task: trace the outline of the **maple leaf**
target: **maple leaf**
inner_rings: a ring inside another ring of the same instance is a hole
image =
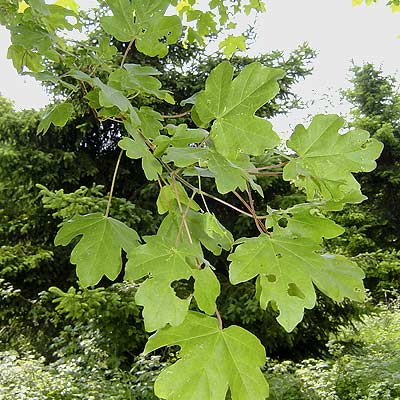
[[[246,190],[247,182],[254,186],[254,178],[245,170],[254,168],[254,165],[249,161],[249,157],[244,154],[237,154],[235,159],[226,157],[218,152],[211,146],[211,145],[206,148],[195,148],[185,147],[187,148],[172,147],[168,148],[163,159],[166,162],[172,162],[179,167],[187,167],[196,164],[206,166],[211,173],[210,176],[215,178],[218,193],[225,194],[238,188],[243,191]],[[260,194],[262,195],[262,189]]]
[[[290,236],[296,238],[302,237],[303,239],[315,242],[321,244],[323,238],[330,239],[341,235],[346,230],[331,219],[325,217],[321,212],[319,208],[310,204],[305,203],[303,204],[298,204],[286,210],[272,210],[266,220],[267,228],[273,228],[274,235],[282,231],[286,236]]]
[[[238,50],[242,51],[246,50],[246,40],[244,36],[242,35],[238,36],[230,35],[229,36],[219,43],[219,49],[224,49],[223,52],[226,57],[229,58]]]
[[[191,295],[186,299],[179,298],[171,286],[172,283],[181,280],[186,280],[192,277],[200,280],[196,285],[194,295],[200,308],[204,311],[213,314],[216,308],[215,301],[219,293],[219,283],[212,270],[203,271],[197,270],[196,259],[203,260],[203,254],[198,243],[191,244],[187,241],[171,242],[171,236],[175,236],[168,229],[168,237],[159,232],[156,236],[146,237],[146,244],[138,247],[128,254],[128,259],[125,278],[129,280],[137,280],[144,277],[148,277],[140,286],[135,297],[136,303],[144,307],[143,314],[146,331],[153,331],[161,328],[168,324],[175,326],[181,324],[186,316],[191,299]],[[165,225],[161,230],[165,229]]]
[[[139,0],[108,0],[106,1],[113,13],[113,16],[105,16],[100,18],[101,25],[106,32],[112,35],[118,40],[124,42],[128,42],[135,39],[136,46],[137,50],[150,56],[156,56],[163,57],[168,53],[168,49],[167,45],[175,43],[181,35],[182,29],[182,25],[179,16],[164,16],[165,12],[170,4],[170,0],[154,0],[150,2]]]
[[[302,124],[297,126],[287,145],[300,156],[292,160],[284,167],[283,178],[288,181],[293,181],[297,187],[305,189],[308,200],[318,200],[322,198],[328,201],[328,207],[335,209],[340,209],[343,203],[359,203],[365,199],[360,190],[360,186],[352,174],[356,172],[370,172],[377,166],[375,161],[379,156],[383,148],[382,143],[370,138],[368,132],[358,129],[350,131],[345,134],[340,134],[339,129],[344,125],[344,120],[336,115],[316,115],[307,130]]]
[[[162,399],[173,400],[183,399],[214,400],[225,400],[227,392],[229,387],[232,400],[264,400],[268,395],[268,385],[259,368],[265,364],[265,350],[258,339],[249,332],[242,328],[234,325],[220,330],[217,319],[194,312],[189,312],[183,323],[176,327],[167,327],[159,331],[149,338],[145,348],[145,354],[164,346],[177,345],[181,347],[179,354],[180,359],[176,363],[162,371],[155,383],[155,394]]]
[[[77,216],[64,223],[56,236],[54,241],[56,246],[61,245],[66,246],[77,236],[82,235],[82,237],[74,248],[71,254],[71,263],[76,264],[77,268],[77,274],[81,284],[84,287],[96,285],[105,274],[110,280],[115,280],[120,272],[122,264],[121,257],[121,248],[128,252],[138,245],[139,238],[136,232],[121,222],[110,217],[106,217],[99,213],[95,213],[82,216]]]
[[[73,104],[66,102],[57,105],[43,115],[43,117],[38,127],[37,132],[39,133],[43,132],[43,134],[46,133],[52,123],[55,126],[63,127],[71,117],[74,111]]]
[[[133,64],[124,64],[123,68],[118,68],[110,74],[108,84],[121,91],[126,91],[128,95],[135,94],[138,92],[149,95],[153,95],[162,100],[164,100],[173,105],[175,102],[170,92],[166,90],[161,90],[162,84],[154,75],[160,75],[159,71],[152,67]]]
[[[320,254],[321,248],[319,244],[323,236],[328,236],[333,227],[336,236],[339,232],[336,228],[323,222],[320,228],[320,240],[316,240],[315,234],[310,234],[308,226],[288,225],[289,229],[283,229],[277,233],[270,236],[263,234],[255,238],[245,239],[227,259],[231,261],[230,270],[230,281],[235,284],[257,277],[257,294],[261,307],[265,309],[270,302],[279,309],[280,313],[277,320],[289,333],[303,319],[304,308],[310,309],[314,307],[316,299],[314,284],[324,293],[335,300],[340,301],[345,297],[357,301],[362,301],[364,296],[362,280],[364,275],[361,269],[343,257]],[[334,272],[336,267],[340,269],[341,273]],[[293,229],[297,230],[297,235],[293,235]],[[317,217],[313,223],[318,224]],[[302,231],[306,236],[300,236]]]
[[[129,158],[136,159],[142,159],[142,167],[148,180],[157,180],[159,175],[161,175],[162,171],[162,167],[158,160],[157,160],[140,137],[135,140],[131,139],[132,138],[125,137],[118,142],[118,146],[122,149],[126,150],[126,154]]]
[[[279,89],[277,81],[284,75],[282,70],[264,67],[258,62],[247,65],[232,82],[233,66],[228,62],[223,62],[212,71],[206,81],[206,88],[196,96],[195,106],[192,114],[200,125],[206,126],[214,119],[210,134],[218,153],[235,158],[239,152],[254,155],[260,155],[264,153],[265,149],[274,147],[280,143],[279,137],[272,129],[271,123],[254,115],[257,110],[278,93]]]

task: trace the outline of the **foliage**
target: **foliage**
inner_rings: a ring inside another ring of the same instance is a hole
[[[47,365],[43,358],[39,358],[34,354],[20,355],[14,351],[0,352],[0,363],[1,367],[0,378],[0,394],[3,400],[11,400],[19,397],[43,400],[52,399],[56,400],[84,398],[88,400],[96,400],[104,398],[115,400],[156,400],[152,392],[152,384],[159,370],[163,365],[156,356],[146,360],[139,359],[140,374],[136,373],[132,375],[113,369],[108,369],[101,359],[101,353],[97,352],[97,363],[89,366],[77,358],[68,359]]]
[[[146,331],[153,332],[145,348],[148,353],[164,346],[180,345],[179,360],[160,374],[155,384],[155,394],[166,399],[191,398],[196,388],[201,398],[224,399],[228,391],[232,399],[264,399],[268,394],[268,386],[259,369],[264,364],[265,350],[253,334],[238,326],[223,327],[223,319],[218,309],[219,281],[208,258],[211,253],[231,262],[228,274],[232,285],[252,281],[262,308],[270,307],[279,313],[277,320],[287,331],[293,330],[303,317],[304,308],[313,308],[316,300],[315,286],[336,302],[347,299],[363,301],[362,270],[342,256],[326,253],[324,240],[338,236],[343,231],[324,215],[327,210],[340,210],[347,204],[359,203],[364,199],[354,173],[374,170],[383,145],[362,129],[338,133],[344,122],[336,116],[320,115],[315,117],[308,128],[299,125],[286,145],[292,154],[283,156],[290,162],[258,166],[254,157],[281,153],[281,140],[270,123],[254,113],[279,93],[278,81],[284,77],[284,71],[252,62],[235,73],[233,64],[226,60],[212,69],[202,90],[183,102],[190,105],[191,126],[160,123],[176,117],[159,113],[157,103],[174,104],[176,100],[157,78],[158,71],[151,67],[127,62],[128,53],[132,50],[150,57],[167,55],[170,47],[185,33],[185,41],[201,43],[205,35],[230,27],[230,18],[241,11],[264,10],[263,2],[228,2],[211,0],[205,10],[195,9],[195,3],[164,0],[149,2],[107,0],[104,14],[98,20],[106,38],[126,43],[118,61],[113,59],[117,52],[105,43],[99,51],[85,51],[86,57],[71,52],[68,36],[60,33],[81,28],[77,5],[71,0],[66,4],[48,4],[41,0],[29,0],[23,9],[3,7],[9,18],[1,20],[11,32],[11,45],[7,54],[17,70],[66,87],[75,97],[65,96],[44,117],[38,129],[45,132],[52,126],[63,126],[83,109],[73,103],[85,99],[99,123],[116,128],[112,134],[121,150],[113,173],[109,199],[104,214],[92,212],[84,216],[77,215],[63,223],[55,239],[55,244],[64,245],[79,241],[72,252],[71,262],[77,265],[77,276],[84,288],[96,285],[105,276],[114,281],[122,269],[121,247],[126,253],[125,279],[137,281],[136,303],[142,306]],[[144,237],[121,221],[109,216],[114,186],[121,158],[124,154],[134,160],[140,160],[145,178],[159,184],[158,213],[166,214],[155,235]],[[281,176],[283,166],[283,179],[306,191],[308,203],[298,204],[286,210],[268,208],[260,216],[254,195],[265,196],[257,177]],[[235,240],[206,202],[206,197],[252,219],[259,236]],[[242,42],[229,38],[220,45],[227,55]],[[181,279],[195,282],[184,294],[175,289]],[[202,189],[201,180],[215,183],[218,194],[214,195]],[[231,192],[241,203],[241,209],[220,197]],[[140,101],[147,97],[157,98],[152,108]],[[54,68],[61,63],[65,72],[61,73]],[[176,7],[176,12],[169,13],[171,5]],[[68,304],[59,305],[69,312]],[[346,162],[337,163],[341,156]]]
[[[400,396],[399,373],[400,350],[398,343],[398,337],[400,330],[399,309],[381,309],[377,315],[366,317],[363,324],[359,325],[356,333],[348,332],[342,335],[341,340],[331,342],[330,351],[333,358],[327,360],[309,359],[297,364],[290,361],[279,363],[271,361],[267,362],[267,373],[271,387],[271,399],[300,400],[315,400],[319,399],[340,400],[352,399],[357,400],[388,399],[396,399]]]

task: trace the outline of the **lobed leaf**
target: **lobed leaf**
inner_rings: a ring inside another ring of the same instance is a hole
[[[339,129],[344,125],[344,120],[336,115],[316,115],[307,130],[302,124],[297,126],[287,145],[297,153],[299,157],[291,161],[284,167],[283,178],[288,181],[293,181],[296,186],[306,191],[308,200],[326,200],[329,208],[340,209],[344,203],[359,203],[365,199],[360,190],[360,186],[352,174],[356,172],[370,172],[376,167],[376,160],[379,156],[383,148],[382,143],[370,138],[368,132],[358,129],[350,131],[345,134],[340,134]]]
[[[196,96],[195,105],[193,112],[198,125],[206,126],[214,120],[211,130],[210,135],[218,152],[226,156],[237,158],[238,153],[257,155],[263,154],[266,149],[272,148],[280,143],[279,137],[272,129],[271,123],[254,115],[257,110],[275,96],[279,92],[278,80],[283,77],[283,70],[264,67],[258,62],[247,65],[232,82],[233,68],[229,62],[223,62],[212,71],[206,81],[206,88]]]
[[[230,268],[230,281],[235,284],[257,277],[257,294],[261,307],[265,309],[269,303],[281,311],[277,320],[289,333],[303,319],[304,308],[310,309],[314,307],[316,299],[314,285],[335,301],[342,301],[345,297],[357,301],[362,301],[364,294],[362,280],[364,276],[362,270],[353,263],[343,257],[332,255],[321,255],[321,246],[322,238],[336,237],[342,233],[343,229],[328,219],[311,213],[312,207],[295,207],[291,208],[292,216],[287,215],[287,227],[279,227],[279,219],[274,221],[272,225],[274,230],[270,236],[263,234],[256,238],[244,239],[227,259],[231,261]]]
[[[177,345],[181,347],[179,354],[180,359],[176,363],[162,371],[155,383],[155,394],[162,399],[173,400],[183,399],[214,400],[225,400],[227,392],[229,387],[232,400],[264,400],[268,395],[268,385],[259,368],[265,364],[265,351],[259,340],[249,332],[237,326],[220,329],[216,319],[190,311],[181,325],[174,327],[167,327],[150,336],[144,352],[148,353],[164,346]]]
[[[136,232],[121,222],[110,217],[106,217],[99,213],[77,216],[64,223],[56,236],[54,241],[56,246],[61,245],[65,246],[78,236],[82,236],[78,243],[74,248],[71,254],[71,263],[76,264],[77,268],[77,274],[81,284],[84,287],[96,285],[105,274],[110,280],[115,280],[120,272],[122,267],[121,254],[121,248],[128,252],[138,245],[139,238]]]

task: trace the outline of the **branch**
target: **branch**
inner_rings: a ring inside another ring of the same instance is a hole
[[[183,112],[179,114],[173,115],[161,115],[161,118],[167,119],[180,118],[185,116],[189,114],[190,114],[191,110],[190,110]]]
[[[122,68],[126,60],[127,56],[129,52],[130,51],[135,39],[132,39],[129,43],[124,53],[123,57],[121,61],[120,67]]]
[[[188,203],[187,209],[184,213],[182,207],[179,197],[179,194],[176,187],[175,175],[171,174],[172,181],[172,185],[174,190],[178,205],[182,218],[182,222],[185,227],[185,228],[190,244],[193,244],[192,238],[187,224],[186,217],[189,206],[189,204]],[[179,237],[181,232],[181,227],[178,232],[178,233],[176,241],[178,242]]]
[[[114,187],[118,170],[121,159],[122,158],[123,150],[121,150],[116,163],[113,176],[110,190],[109,197],[107,204],[106,212],[105,213],[105,217],[108,217],[112,199]]]
[[[247,181],[246,185],[246,189],[248,196],[250,204],[252,214],[256,225],[260,233],[269,233],[266,228],[264,224],[259,220],[255,210],[254,203],[254,201],[251,193],[251,189]]]

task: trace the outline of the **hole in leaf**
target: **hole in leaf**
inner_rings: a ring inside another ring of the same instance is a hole
[[[278,221],[278,225],[283,228],[286,228],[288,224],[288,219],[284,217],[282,219],[281,217]]]
[[[289,296],[298,297],[302,299],[305,299],[305,295],[303,293],[298,287],[295,283],[290,283],[288,286],[288,292]]]
[[[270,282],[275,282],[276,280],[276,276],[274,274],[270,274],[266,276],[269,283]]]
[[[188,280],[184,279],[176,281],[173,281],[170,286],[174,289],[176,296],[180,298],[181,299],[186,299],[193,293],[194,287],[194,280],[192,277]]]

